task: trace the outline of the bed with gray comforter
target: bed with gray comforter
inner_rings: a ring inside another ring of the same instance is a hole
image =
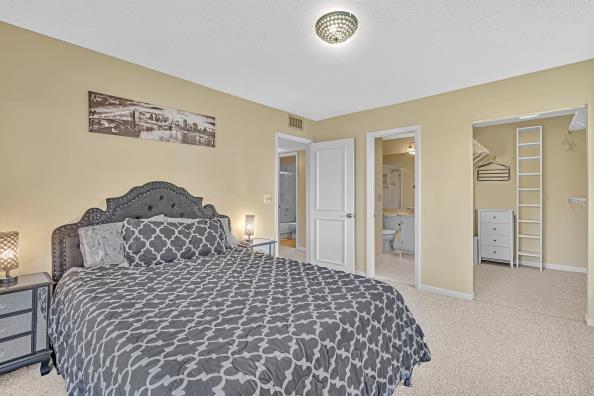
[[[291,395],[390,395],[401,382],[408,384],[415,366],[431,359],[422,331],[396,289],[379,281],[314,265],[274,257],[244,249],[234,250],[151,267],[106,267],[74,268],[65,273],[56,288],[51,306],[49,334],[56,354],[58,368],[66,381],[70,395]]]

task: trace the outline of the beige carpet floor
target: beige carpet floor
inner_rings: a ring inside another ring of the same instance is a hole
[[[420,291],[402,283],[392,283],[403,295],[407,303],[424,330],[432,353],[433,360],[414,369],[413,388],[399,388],[398,395],[594,395],[594,328],[585,326],[581,311],[585,303],[585,292],[569,284],[582,282],[581,277],[573,277],[557,271],[546,271],[541,274],[530,271],[512,272],[509,268],[484,265],[475,267],[476,301],[465,301]],[[53,372],[48,376],[40,377],[37,365],[0,376],[0,395],[65,395],[63,380]],[[499,284],[517,278],[525,279],[519,288]],[[533,287],[529,293],[523,290],[529,285]],[[506,293],[502,287],[510,287]]]

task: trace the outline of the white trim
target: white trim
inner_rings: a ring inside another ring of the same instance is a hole
[[[474,293],[466,293],[452,290],[448,289],[440,288],[422,284],[419,288],[420,290],[443,295],[451,297],[470,301],[474,300]]]
[[[582,273],[587,274],[587,268],[585,267],[573,266],[548,263],[543,263],[542,266],[543,269],[562,271],[567,272]],[[530,262],[525,260],[517,262],[521,266],[525,266],[529,267],[540,268],[539,263],[535,262]]]
[[[370,132],[366,134],[366,236],[366,261],[367,259],[366,272],[369,277],[375,277],[375,179],[375,138],[394,138],[414,137],[415,141],[415,254],[415,287],[420,289],[421,281],[421,217],[422,213],[421,202],[421,142],[421,125],[414,125],[399,128]]]
[[[304,144],[306,147],[305,151],[306,153],[306,170],[309,158],[309,144],[313,142],[313,140],[280,132],[275,132],[274,143],[274,192],[272,197],[274,209],[274,235],[276,240],[279,241],[278,207],[279,173],[279,155],[278,150],[280,138]],[[307,177],[306,188],[306,205],[309,209],[309,194],[308,195],[310,179]],[[308,243],[306,243],[306,261],[309,262],[310,249]],[[279,243],[275,243],[275,255],[278,256],[279,250]],[[310,220],[309,215],[309,210],[308,208],[306,215],[306,221],[309,225]],[[308,241],[308,234],[309,226],[306,229],[306,241]]]
[[[586,316],[585,320],[587,325],[590,326],[594,327],[594,318],[589,318]]]

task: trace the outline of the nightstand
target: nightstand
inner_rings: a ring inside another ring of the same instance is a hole
[[[50,372],[50,364],[51,351],[47,334],[49,307],[53,282],[48,273],[37,273],[28,275],[19,275],[17,282],[6,286],[0,286],[0,374],[12,371],[30,364],[41,363],[41,376]]]
[[[239,242],[239,246],[246,248],[251,249],[272,255],[276,254],[275,253],[275,246],[278,241],[262,238],[255,238],[248,240],[243,240]]]

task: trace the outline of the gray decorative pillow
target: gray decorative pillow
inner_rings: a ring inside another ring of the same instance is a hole
[[[84,267],[89,267],[99,265],[119,265],[126,264],[122,243],[121,231],[122,231],[123,222],[116,222],[78,228],[78,232],[80,243],[80,248],[83,258]],[[151,220],[164,222],[166,217],[162,214],[149,219]]]
[[[217,220],[221,222],[224,230],[226,243],[229,248],[234,249],[238,247],[238,242],[232,234],[231,235],[229,224],[229,219],[225,217],[220,217],[212,220]],[[180,223],[193,223],[197,219],[181,218],[175,218],[165,217],[165,222]]]
[[[130,266],[151,266],[181,260],[187,260],[199,255],[203,256],[214,253],[218,254],[223,253],[226,249],[224,229],[219,221],[204,219],[197,219],[190,223],[178,223],[172,222],[166,223],[132,219],[125,219],[122,231],[122,238],[125,258]]]

